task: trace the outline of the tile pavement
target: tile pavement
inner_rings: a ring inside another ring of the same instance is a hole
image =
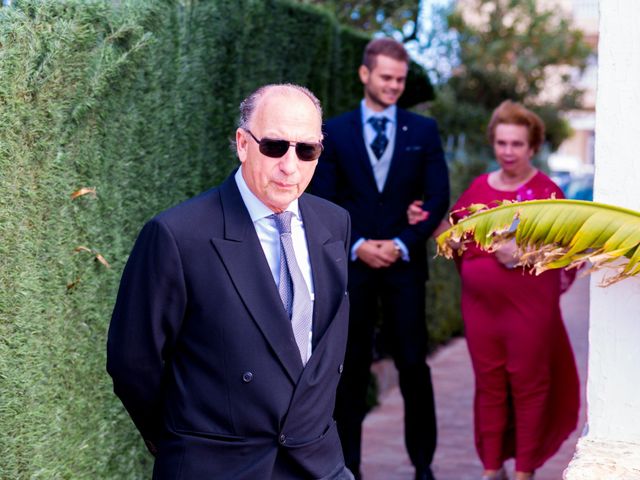
[[[438,480],[480,480],[482,468],[476,454],[473,442],[473,376],[465,340],[459,337],[440,349],[428,360],[432,370],[439,430],[438,446],[432,468]],[[389,360],[374,364],[374,371],[378,376],[381,392],[380,404],[365,418],[363,438],[363,460],[362,471],[364,480],[413,480],[413,470],[405,450],[403,436],[403,404],[397,385],[397,374]],[[571,288],[561,299],[563,314],[575,353],[581,382],[582,402],[578,428],[564,444],[559,452],[537,471],[535,480],[561,480],[563,471],[571,460],[576,442],[585,423],[585,387],[587,363],[589,278],[578,278]],[[513,462],[507,465],[508,470],[513,470]]]

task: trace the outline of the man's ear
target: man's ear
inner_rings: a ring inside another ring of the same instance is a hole
[[[235,136],[236,143],[236,147],[237,155],[240,161],[243,162],[247,159],[248,139],[246,133],[243,129],[239,128],[236,131],[236,138]]]
[[[369,80],[369,77],[371,73],[368,67],[364,65],[360,65],[359,69],[358,70],[359,77],[361,81],[363,84],[367,84]]]

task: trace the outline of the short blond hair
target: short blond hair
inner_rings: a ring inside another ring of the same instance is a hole
[[[409,64],[410,58],[403,44],[389,37],[384,37],[382,38],[377,38],[370,41],[365,48],[362,61],[362,65],[366,66],[369,70],[373,70],[376,64],[377,56],[383,55],[402,62]]]

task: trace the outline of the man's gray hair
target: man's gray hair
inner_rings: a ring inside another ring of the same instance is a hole
[[[321,104],[317,97],[307,88],[299,85],[288,83],[283,84],[271,84],[263,86],[259,88],[242,101],[239,108],[240,112],[238,123],[238,127],[248,131],[249,127],[249,123],[259,101],[262,96],[269,90],[274,88],[283,90],[290,89],[300,92],[309,98],[317,109],[317,110],[322,120],[322,109]]]

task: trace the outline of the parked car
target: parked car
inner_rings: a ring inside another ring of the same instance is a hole
[[[552,180],[562,189],[567,199],[585,200],[592,201],[593,199],[593,182],[594,180],[593,173],[574,173],[563,171],[558,171],[551,174]]]
[[[593,174],[583,174],[578,176],[572,176],[571,180],[566,190],[565,194],[567,198],[592,201],[593,199],[593,187],[594,179]]]

